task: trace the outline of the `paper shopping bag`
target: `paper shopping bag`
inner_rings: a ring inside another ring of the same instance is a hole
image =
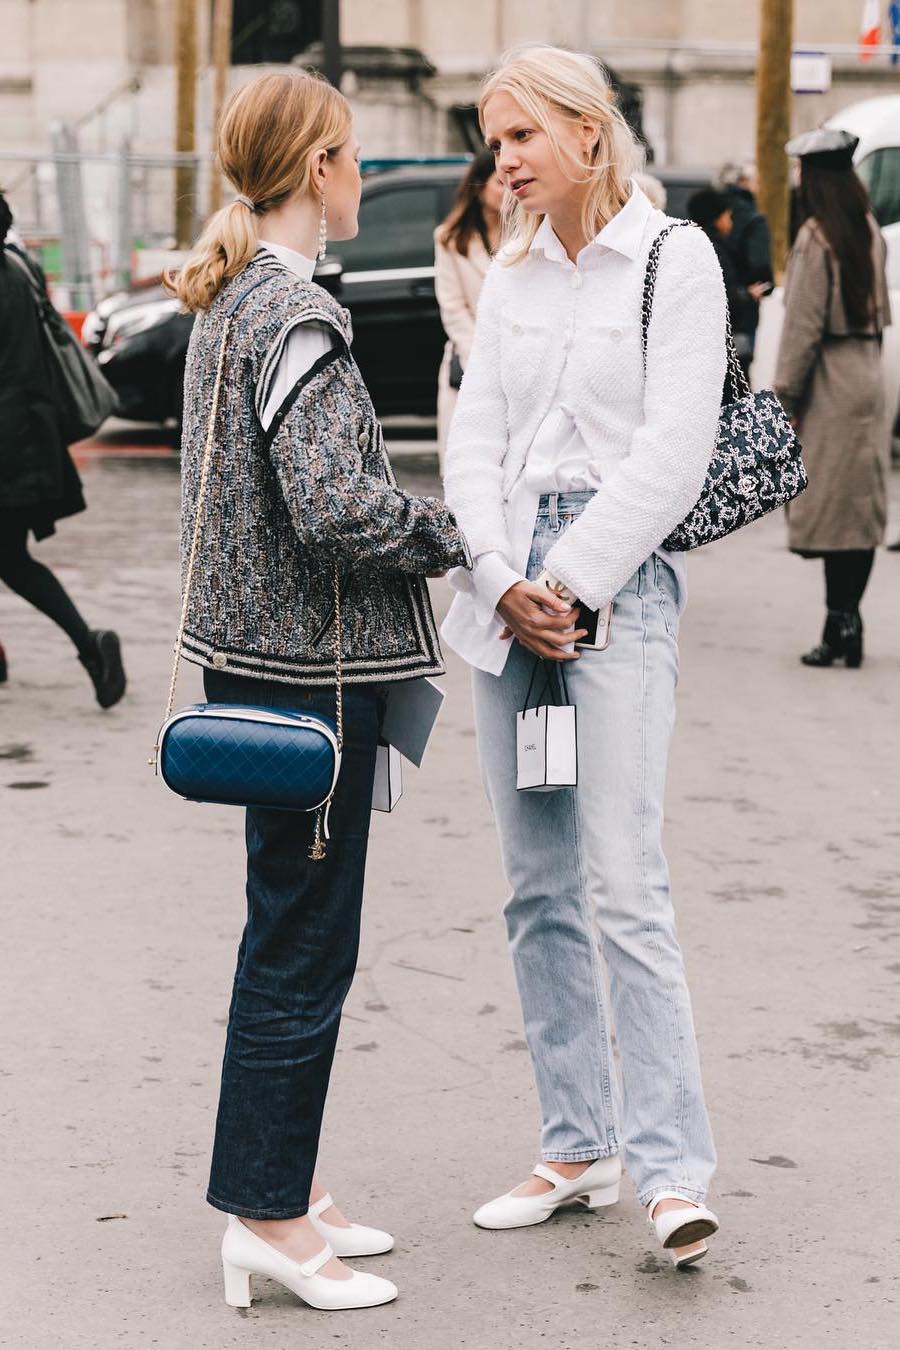
[[[393,745],[379,744],[377,748],[375,774],[373,790],[372,809],[388,813],[393,811],[402,794],[402,773],[400,752]]]
[[[565,787],[577,786],[577,761],[576,710],[574,705],[546,704],[517,713],[517,790],[550,791]]]

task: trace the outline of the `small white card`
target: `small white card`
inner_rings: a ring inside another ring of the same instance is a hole
[[[444,691],[425,676],[411,680],[394,682],[389,687],[386,710],[381,729],[382,739],[397,750],[414,765],[421,766],[425,751],[445,697]]]
[[[391,745],[379,744],[377,748],[376,763],[373,791],[372,809],[388,813],[392,811],[402,796],[402,761],[399,751]]]
[[[565,787],[577,786],[577,755],[576,710],[574,705],[551,705],[541,706],[517,713],[517,790],[550,791]]]

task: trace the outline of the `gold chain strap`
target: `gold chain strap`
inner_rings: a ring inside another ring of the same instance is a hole
[[[163,726],[172,714],[188,613],[191,589],[203,522],[204,508],[213,451],[215,428],[223,376],[227,343],[232,320],[230,315],[224,321],[198,492],[195,519],[185,581],[181,613],[174,651],[174,659]],[[333,573],[335,634],[334,639],[334,654],[336,689],[336,721],[338,754],[343,749],[343,640],[339,569],[336,561]],[[314,839],[309,856],[317,861],[326,855],[322,839],[323,812],[327,814],[334,792],[316,811]],[[159,749],[158,738],[147,764],[156,768]]]

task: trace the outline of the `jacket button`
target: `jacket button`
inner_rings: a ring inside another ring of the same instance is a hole
[[[364,431],[360,432],[358,438],[359,447],[364,450],[368,448],[370,441],[370,436],[368,431]]]
[[[522,334],[523,330],[520,324],[512,324],[512,333],[518,336]]]
[[[617,343],[621,341],[623,337],[623,333],[621,329],[616,328],[612,330],[610,336],[612,341]]]
[[[220,652],[213,653],[211,658],[213,666],[217,669],[223,669],[227,664],[227,658],[225,654]]]

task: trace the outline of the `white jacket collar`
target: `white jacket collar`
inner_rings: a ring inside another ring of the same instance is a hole
[[[647,221],[654,207],[632,178],[632,192],[627,202],[598,233],[582,252],[595,247],[614,250],[633,261],[638,255]],[[565,264],[569,261],[564,247],[552,227],[548,216],[544,216],[528,252],[541,251],[547,259]]]

